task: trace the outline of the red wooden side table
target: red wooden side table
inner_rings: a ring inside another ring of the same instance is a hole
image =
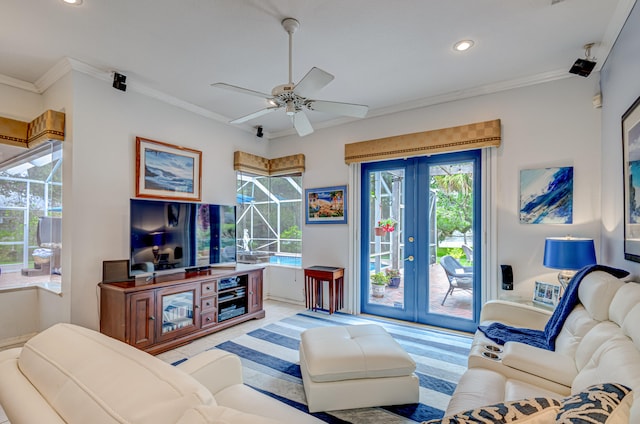
[[[344,307],[344,268],[323,266],[314,266],[304,269],[305,283],[306,308],[314,310],[322,309],[324,304],[323,299],[323,282],[328,282],[329,302],[329,313],[332,314],[340,309]]]

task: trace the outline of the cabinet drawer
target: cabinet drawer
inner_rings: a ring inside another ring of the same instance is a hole
[[[215,309],[209,312],[203,313],[202,312],[201,320],[201,324],[202,328],[209,327],[207,326],[214,325],[216,322],[217,312]]]
[[[216,293],[217,289],[217,282],[214,280],[210,280],[212,281],[207,281],[202,283],[201,288],[201,292],[202,296],[208,296],[213,294]]]
[[[216,297],[214,296],[208,296],[210,297],[205,297],[201,298],[201,308],[202,312],[208,311],[216,307]]]

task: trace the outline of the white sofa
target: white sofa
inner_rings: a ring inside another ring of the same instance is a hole
[[[468,369],[462,376],[446,410],[444,422],[463,411],[480,410],[489,405],[502,404],[522,399],[544,398],[562,400],[585,391],[588,387],[604,383],[619,383],[633,390],[617,410],[612,422],[640,423],[640,358],[640,284],[633,282],[627,283],[603,271],[596,271],[587,275],[579,286],[578,296],[580,301],[570,313],[557,338],[555,352],[516,342],[508,342],[499,347],[479,331],[475,335],[468,363]],[[517,303],[504,301],[491,301],[484,306],[481,316],[481,323],[501,322],[512,326],[543,330],[551,312]]]
[[[174,367],[146,353],[95,331],[69,324],[57,324],[31,338],[23,347],[0,352],[0,402],[12,424],[35,424],[79,423],[83,424],[124,423],[154,424],[171,423],[187,424],[212,423],[320,423],[314,417],[260,393],[243,384],[241,363],[237,356],[220,350],[207,351]]]

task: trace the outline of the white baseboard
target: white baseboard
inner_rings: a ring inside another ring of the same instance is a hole
[[[0,340],[0,350],[5,350],[17,347],[21,347],[31,338],[38,333],[32,333],[30,334],[24,335],[16,337]]]
[[[269,295],[265,298],[268,300],[271,300],[283,302],[292,304],[297,305],[304,306],[306,302],[295,299],[284,298],[279,296],[275,296]]]

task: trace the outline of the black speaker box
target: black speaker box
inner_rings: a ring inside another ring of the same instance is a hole
[[[513,290],[513,271],[511,266],[509,265],[499,265],[501,266],[502,276],[502,286],[503,290]]]
[[[129,260],[110,260],[106,261],[103,261],[103,282],[109,282],[126,281],[130,279],[129,272]]]

